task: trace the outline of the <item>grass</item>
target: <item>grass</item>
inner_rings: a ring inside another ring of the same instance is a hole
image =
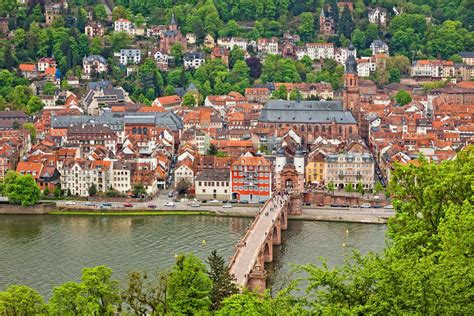
[[[134,212],[126,211],[120,212],[122,211],[101,211],[57,211],[51,212],[48,214],[57,215],[81,215],[104,216],[154,216],[175,215],[214,215],[214,212],[202,211],[138,211]]]

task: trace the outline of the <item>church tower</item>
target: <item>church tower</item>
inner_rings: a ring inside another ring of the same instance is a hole
[[[357,63],[355,58],[354,47],[351,42],[348,52],[348,56],[345,67],[344,82],[343,99],[344,109],[352,111],[353,113],[359,111],[360,96],[359,85],[359,79],[357,69]]]
[[[170,30],[175,31],[179,28],[178,27],[177,21],[173,12],[171,19],[169,27]]]

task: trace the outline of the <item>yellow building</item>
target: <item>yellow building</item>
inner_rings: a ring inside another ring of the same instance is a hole
[[[323,154],[319,152],[314,152],[314,154],[309,156],[305,169],[306,183],[322,183],[325,178],[325,158]]]

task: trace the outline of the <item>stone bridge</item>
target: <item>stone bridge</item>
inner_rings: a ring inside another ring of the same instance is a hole
[[[239,286],[248,288],[255,291],[263,292],[266,287],[266,271],[263,263],[273,262],[273,246],[281,244],[282,240],[281,235],[281,231],[287,229],[288,218],[288,214],[301,214],[302,204],[302,193],[292,193],[284,195],[275,195],[264,204],[244,236],[238,243],[234,256],[230,258],[229,267],[229,272],[235,276],[236,282]]]

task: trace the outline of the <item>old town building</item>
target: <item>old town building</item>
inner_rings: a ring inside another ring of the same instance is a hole
[[[263,157],[255,157],[247,154],[240,157],[232,163],[230,172],[231,192],[230,196],[233,200],[244,201],[248,203],[258,203],[263,202],[270,198],[272,193],[272,176],[271,163]]]

